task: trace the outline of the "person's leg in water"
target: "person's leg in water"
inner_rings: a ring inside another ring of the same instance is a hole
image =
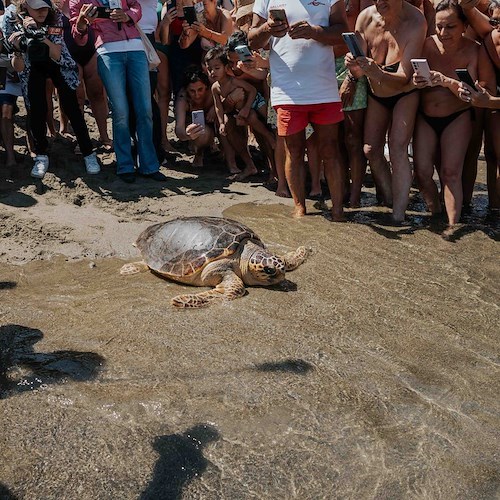
[[[359,208],[361,201],[361,194],[362,186],[366,171],[366,159],[363,150],[363,129],[364,125],[365,109],[360,109],[351,111],[344,111],[344,115],[345,119],[343,123],[344,129],[345,147],[347,151],[348,165],[348,170],[350,174],[349,197],[349,204],[350,208]]]
[[[416,120],[413,145],[414,165],[415,175],[420,192],[427,206],[427,209],[434,215],[442,213],[442,207],[440,197],[437,186],[433,178],[435,162],[436,162],[436,148],[439,142],[435,132],[427,122],[419,115]]]
[[[487,178],[488,200],[488,205],[490,209],[496,210],[500,209],[500,112],[489,111],[486,115],[485,140],[485,148],[484,146],[487,168]]]
[[[307,129],[306,131],[306,146],[309,170],[311,179],[311,186],[309,194],[309,198],[314,199],[322,199],[322,193],[321,180],[322,174],[322,161],[319,152],[319,145],[317,141],[318,135],[314,132],[307,138]]]
[[[440,142],[441,160],[440,177],[443,183],[444,201],[450,229],[460,221],[463,199],[462,173],[464,161],[472,131],[472,124],[469,111],[457,117],[454,121],[450,123],[442,133]],[[459,141],[455,140],[458,136],[462,139]]]
[[[345,220],[343,209],[345,167],[343,163],[338,141],[339,133],[339,123],[325,125],[313,124],[314,129],[317,136],[317,141],[320,157],[323,163],[325,176],[329,187],[332,203],[331,215],[333,221],[340,222]]]
[[[485,130],[486,109],[476,108],[474,110],[472,137],[470,141],[468,147],[464,162],[462,175],[463,195],[463,203],[465,208],[469,209],[471,204],[477,173],[478,158],[483,144],[483,133]]]
[[[371,97],[369,95],[364,128],[364,144],[363,148],[365,156],[370,163],[370,167],[374,181],[377,187],[377,192],[381,197],[383,205],[392,206],[392,174],[384,154],[384,148],[386,140],[386,133],[391,120],[391,111]]]
[[[401,98],[394,107],[392,114],[392,121],[388,136],[389,150],[392,169],[392,193],[393,203],[392,218],[397,223],[403,222],[405,218],[405,214],[409,201],[409,196],[413,178],[411,167],[408,155],[408,146],[413,134],[414,125],[419,101],[419,96],[418,92],[414,92]]]

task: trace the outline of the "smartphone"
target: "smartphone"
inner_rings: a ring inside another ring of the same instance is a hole
[[[0,90],[4,90],[6,86],[7,74],[7,68],[5,67],[0,67]]]
[[[354,32],[346,32],[341,34],[349,50],[354,57],[364,57],[365,55],[359,46],[358,40]]]
[[[96,8],[97,18],[110,18],[110,15],[112,11],[113,10],[107,7],[99,6],[97,7]]]
[[[415,73],[420,76],[430,81],[430,69],[428,63],[426,59],[411,59],[411,63]]]
[[[205,120],[204,111],[202,110],[194,110],[196,111],[192,111],[192,123],[195,124],[200,125],[205,128]]]
[[[196,20],[198,23],[205,24],[206,21],[203,2],[198,2],[194,4],[194,5]]]
[[[470,74],[467,69],[456,69],[455,71],[460,81],[461,81],[467,84],[475,90],[477,91],[477,89],[473,80]]]
[[[269,14],[272,20],[275,21],[280,21],[289,24],[287,18],[286,13],[284,9],[269,9]]]
[[[234,48],[234,50],[237,54],[241,62],[248,62],[252,60],[252,54],[249,48],[245,45],[239,45]]]
[[[190,25],[197,21],[196,14],[196,12],[194,6],[186,6],[184,7],[183,8],[184,18],[189,25]]]

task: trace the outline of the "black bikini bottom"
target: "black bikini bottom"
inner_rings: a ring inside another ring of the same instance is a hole
[[[461,115],[466,112],[470,112],[470,118],[473,119],[473,108],[466,108],[459,111],[443,117],[432,117],[427,115],[420,111],[420,114],[427,124],[433,129],[436,134],[438,138],[440,138],[444,130],[454,121]]]
[[[408,92],[405,92],[388,97],[380,97],[375,95],[368,85],[368,95],[388,109],[392,110],[400,99],[417,91],[419,89],[414,89]]]

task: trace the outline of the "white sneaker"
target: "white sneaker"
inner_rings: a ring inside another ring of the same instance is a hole
[[[100,167],[97,157],[96,152],[94,152],[89,155],[84,157],[85,164],[87,173],[92,175],[100,173],[101,168]]]
[[[35,162],[33,167],[31,171],[31,176],[35,178],[43,179],[48,169],[49,165],[49,159],[47,155],[37,155],[34,160]]]

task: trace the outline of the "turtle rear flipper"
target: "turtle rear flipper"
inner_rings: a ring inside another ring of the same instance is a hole
[[[141,262],[135,262],[126,264],[121,267],[120,272],[121,275],[131,275],[135,274],[149,270],[149,269],[148,265],[143,261],[139,261]]]
[[[242,296],[246,293],[243,281],[233,272],[229,272],[224,275],[223,279],[214,289],[194,294],[189,294],[176,296],[171,300],[171,304],[175,307],[182,308],[199,308],[206,307],[217,301],[225,300],[226,301],[233,300]]]
[[[285,263],[285,271],[291,271],[295,269],[305,261],[309,252],[304,246],[300,246],[296,251],[287,253],[281,257]]]

